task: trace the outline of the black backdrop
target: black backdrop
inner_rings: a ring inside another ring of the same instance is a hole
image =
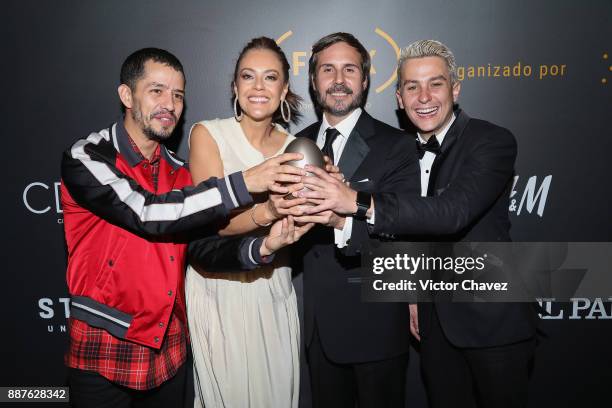
[[[64,275],[66,258],[57,189],[60,154],[73,140],[105,127],[120,116],[116,90],[120,65],[129,52],[150,45],[170,50],[182,60],[187,73],[187,104],[183,124],[171,144],[186,157],[186,132],[194,121],[232,115],[229,87],[236,55],[249,38],[265,35],[278,39],[292,64],[291,85],[307,99],[303,124],[292,129],[294,133],[315,119],[307,94],[307,62],[312,42],[333,30],[353,32],[373,55],[372,83],[367,110],[376,117],[398,127],[393,77],[397,48],[423,38],[439,39],[454,49],[463,79],[460,104],[471,116],[483,118],[511,129],[519,141],[517,176],[510,210],[515,241],[612,241],[610,176],[612,140],[610,129],[612,61],[607,55],[612,49],[612,1],[436,0],[320,1],[183,1],[11,1],[3,3],[2,86],[8,88],[2,128],[4,189],[2,262],[3,314],[0,385],[62,385],[65,375],[62,360],[67,338],[65,331],[67,296]],[[552,304],[553,315],[542,319],[542,334],[533,375],[530,406],[578,406],[610,404],[611,396],[611,299],[575,300],[569,304]],[[427,406],[418,372],[418,355],[413,353],[408,387],[413,407]],[[309,406],[308,385],[305,377],[302,406]],[[294,281],[300,295],[301,279]]]

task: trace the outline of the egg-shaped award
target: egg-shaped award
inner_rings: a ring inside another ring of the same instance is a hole
[[[324,156],[321,150],[317,146],[315,142],[308,138],[302,137],[298,137],[288,144],[284,152],[285,153],[301,153],[304,157],[300,160],[287,161],[286,164],[292,165],[303,169],[308,164],[319,167],[323,169],[325,168]],[[287,194],[284,199],[293,199],[297,198],[291,194]],[[309,191],[309,189],[305,188],[301,191]],[[307,173],[307,175],[312,175],[312,173]]]

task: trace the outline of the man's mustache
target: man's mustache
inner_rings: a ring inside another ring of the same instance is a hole
[[[329,94],[340,92],[342,92],[348,94],[352,94],[353,92],[354,91],[344,84],[337,84],[327,89],[326,93]]]
[[[161,109],[163,110],[153,112],[149,115],[149,119],[153,119],[156,116],[162,114],[168,114],[172,116],[174,118],[175,122],[179,120],[178,119],[173,111],[170,111],[166,109]]]

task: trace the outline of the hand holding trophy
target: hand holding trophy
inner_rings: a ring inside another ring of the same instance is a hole
[[[308,164],[322,168],[326,167],[323,153],[311,139],[301,137],[293,140],[285,149],[285,153],[298,153],[302,154],[302,160],[293,160],[285,163],[302,169]],[[285,194],[285,199],[292,200],[297,198],[297,191],[286,195]],[[299,191],[311,191],[304,187]],[[306,174],[312,176],[311,172]]]
[[[315,189],[319,191],[325,190],[327,186],[332,186],[326,181],[333,180],[334,183],[346,186],[344,178],[338,167],[333,165],[327,156],[325,156],[312,140],[305,138],[297,138],[286,147],[285,153],[302,153],[303,159],[288,162],[286,163],[303,169],[307,168],[312,169],[302,179],[301,188],[290,194],[285,195],[285,200],[299,200],[308,199],[308,202],[298,207],[304,208],[304,215],[294,217],[297,223],[306,223],[313,222],[340,229],[343,227],[345,218],[335,213],[329,209],[316,211],[312,211],[313,208],[320,208],[324,201],[323,199],[325,195],[320,197]]]

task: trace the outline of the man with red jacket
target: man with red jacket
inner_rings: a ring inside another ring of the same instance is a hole
[[[124,119],[75,143],[63,154],[61,191],[68,256],[67,280],[71,298],[69,327],[70,343],[65,359],[70,371],[71,399],[75,406],[98,407],[129,407],[134,402],[150,407],[182,406],[185,392],[187,337],[184,291],[184,271],[187,243],[195,231],[216,230],[215,226],[224,221],[231,210],[252,203],[250,192],[274,191],[282,194],[289,191],[278,183],[298,181],[303,171],[280,163],[302,157],[295,154],[280,155],[242,173],[238,172],[221,179],[212,178],[194,187],[186,165],[161,143],[171,136],[183,110],[185,78],[182,65],[176,57],[164,50],[149,48],[137,51],[128,57],[122,67],[118,94],[125,110]],[[216,256],[215,263],[238,263],[244,268],[254,268],[273,252],[262,238],[237,237],[219,239],[211,245],[228,259]]]

